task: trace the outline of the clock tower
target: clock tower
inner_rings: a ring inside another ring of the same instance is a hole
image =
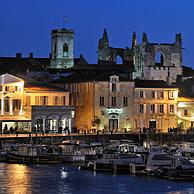
[[[52,30],[51,36],[52,36],[51,56],[51,68],[55,69],[59,69],[70,68],[74,66],[74,58],[73,54],[74,40],[74,34],[73,30],[62,28],[64,29],[60,29]]]

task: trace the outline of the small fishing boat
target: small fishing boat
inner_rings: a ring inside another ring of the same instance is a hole
[[[59,156],[60,155],[53,150],[55,149],[50,146],[35,145],[29,144],[16,144],[12,146],[8,152],[7,150],[8,161],[12,163],[23,163],[42,164],[55,164],[61,162],[61,161]]]

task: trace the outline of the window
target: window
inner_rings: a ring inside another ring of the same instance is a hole
[[[174,92],[173,91],[169,91],[169,99],[174,99]]]
[[[63,48],[63,53],[64,57],[67,57],[68,55],[68,47],[67,43],[64,43]]]
[[[161,105],[159,107],[159,113],[164,113],[164,107],[165,106]]]
[[[104,97],[100,96],[100,106],[104,106]]]
[[[5,97],[4,100],[4,104],[5,112],[9,112],[9,97]]]
[[[170,105],[170,113],[174,113],[174,105]]]
[[[142,113],[144,113],[144,104],[140,104],[139,108],[139,112]]]
[[[57,43],[54,43],[54,59],[56,59],[56,55],[57,47]]]
[[[46,96],[41,96],[40,99],[40,105],[48,105],[48,97]]]
[[[13,99],[12,104],[13,102],[13,111],[15,111],[20,110],[21,106],[21,100],[19,99]]]
[[[15,90],[17,93],[18,90],[18,86],[15,86]]]
[[[59,105],[59,100],[58,96],[55,96],[54,99],[54,103],[52,103],[56,106]]]
[[[187,116],[188,114],[188,110],[186,109],[184,109],[184,116]]]
[[[171,158],[166,155],[162,154],[157,154],[159,155],[154,155],[152,159],[155,160],[171,160]]]
[[[64,96],[60,98],[62,98],[62,105],[64,105],[65,107],[66,103],[66,97]]]
[[[152,91],[151,95],[153,99],[154,97],[155,99],[155,91]]]
[[[155,65],[156,63],[158,67],[159,65],[159,67],[164,65],[164,56],[162,52],[160,51],[158,51],[155,55]]]
[[[32,97],[28,96],[26,98],[26,105],[31,105],[31,98]]]
[[[116,97],[112,97],[112,106],[115,107],[116,105]]]
[[[7,93],[8,90],[8,86],[5,86],[5,90]]]
[[[144,98],[144,91],[140,91],[140,98]]]
[[[123,97],[123,107],[127,107],[128,105],[128,98],[127,97]]]
[[[35,96],[35,105],[39,105],[39,96]]]
[[[151,104],[150,107],[150,111],[151,113],[155,113],[155,104]]]
[[[164,97],[164,92],[162,91],[160,91],[159,95],[160,96],[158,97],[163,99]]]
[[[116,92],[116,83],[112,83],[112,89],[111,90],[112,92]]]

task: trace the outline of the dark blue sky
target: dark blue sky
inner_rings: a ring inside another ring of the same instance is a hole
[[[21,52],[25,57],[29,52],[33,52],[36,57],[48,57],[50,50],[50,31],[54,28],[63,27],[63,16],[67,15],[69,22],[64,26],[74,29],[75,33],[75,46],[74,53],[77,58],[81,52],[90,63],[96,63],[97,59],[97,52],[98,40],[102,35],[103,29],[107,28],[110,44],[114,47],[120,47],[131,46],[131,39],[133,31],[136,31],[139,43],[143,32],[147,32],[148,38],[150,42],[174,42],[175,38],[175,33],[182,33],[183,41],[183,61],[185,65],[194,67],[194,0],[105,0],[19,0],[15,1],[11,0],[2,0],[0,6],[0,24],[1,28],[0,35],[0,56],[14,56],[16,52]]]

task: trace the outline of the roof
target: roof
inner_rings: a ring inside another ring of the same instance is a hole
[[[77,72],[73,73],[66,77],[61,77],[60,79],[49,82],[53,84],[68,83],[78,83],[83,82],[100,81],[110,81],[110,76],[114,75],[118,75],[121,82],[124,81],[132,81],[125,76],[125,75],[113,72],[106,72],[102,73],[91,71],[93,72]]]
[[[183,66],[182,65],[183,69],[183,77],[193,77],[194,75],[194,71],[191,67]]]
[[[0,83],[1,85],[5,84],[18,83],[16,82],[21,82],[25,81],[17,77],[7,73],[5,74],[0,75]]]
[[[165,81],[161,80],[135,80],[135,88],[175,88],[175,87],[167,85]]]
[[[24,80],[24,87],[26,90],[33,91],[46,91],[53,92],[51,91],[56,92],[67,92],[67,90],[62,89],[58,87],[48,83],[39,82],[32,79],[25,77],[27,76],[21,75],[17,75]]]
[[[21,57],[21,56],[20,52],[16,57],[0,57],[0,72],[3,73],[9,72],[7,73],[25,72],[28,70],[38,71],[43,70],[45,70],[50,64],[50,58],[33,58],[32,54],[28,57]]]

